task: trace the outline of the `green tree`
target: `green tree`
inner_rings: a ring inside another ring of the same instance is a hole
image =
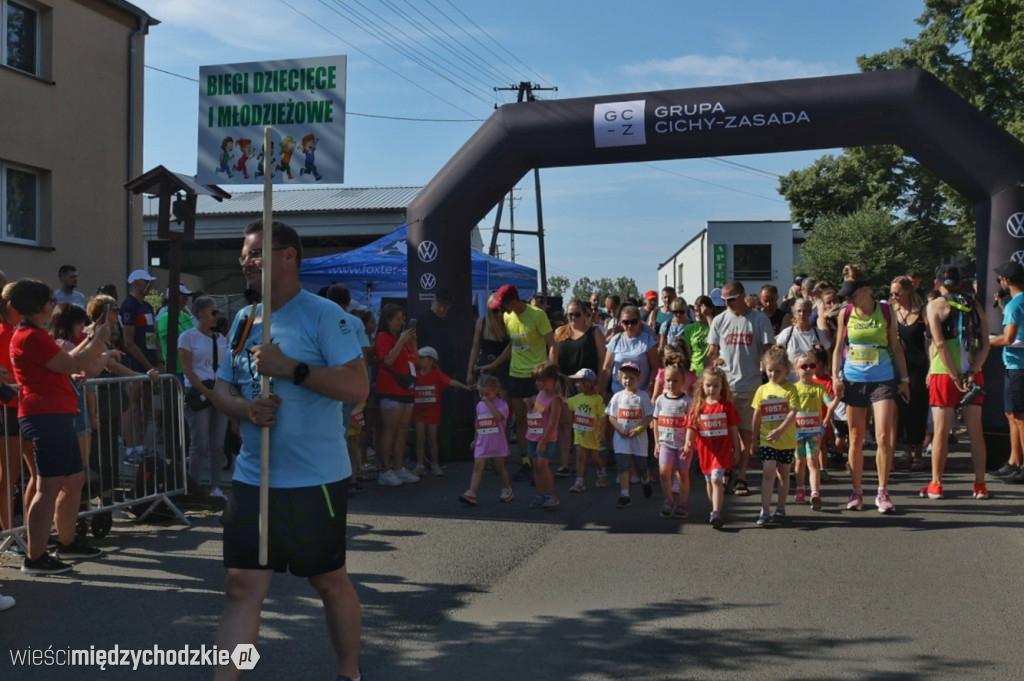
[[[1019,75],[1024,69],[1024,32],[1017,29],[1024,24],[1024,0],[925,0],[919,35],[888,51],[857,59],[862,71],[917,67],[928,70],[957,93],[1017,137],[1024,139],[1024,90],[1019,85]],[[780,181],[780,191],[790,203],[794,220],[810,230],[826,217],[847,215],[862,209],[884,209],[927,229],[953,232],[962,250],[970,254],[975,249],[974,210],[969,201],[895,146],[846,149],[841,156],[825,156],[807,168],[791,172]],[[934,263],[942,253],[935,253],[928,263]]]
[[[570,281],[568,277],[555,275],[547,278],[547,286],[549,295],[558,296],[563,296],[565,292],[569,290],[570,286]]]
[[[944,234],[911,221],[898,221],[885,209],[868,209],[841,216],[831,216],[820,219],[800,249],[805,264],[800,267],[812,277],[829,281],[838,286],[842,280],[842,269],[846,264],[861,263],[871,278],[872,286],[881,296],[888,297],[888,287],[891,281],[913,267],[929,272],[937,261],[936,254],[948,250]]]
[[[626,277],[620,277],[614,280],[607,277],[595,280],[582,276],[573,287],[573,297],[582,300],[588,300],[591,293],[598,292],[602,300],[609,295],[618,295],[623,299],[630,297],[638,297],[638,287],[634,279]]]

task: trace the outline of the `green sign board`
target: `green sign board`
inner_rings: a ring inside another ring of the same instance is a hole
[[[714,287],[723,287],[727,280],[727,269],[726,262],[727,244],[715,244],[713,248],[713,283]]]

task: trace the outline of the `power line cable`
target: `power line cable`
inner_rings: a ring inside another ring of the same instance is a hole
[[[298,9],[285,0],[278,0],[284,5],[352,49],[356,51],[388,71],[435,98],[471,117],[475,115],[424,86],[392,68],[379,59],[345,39],[316,20]]]
[[[711,182],[687,175],[648,163],[639,163],[641,165],[696,182],[705,184],[729,191],[743,194],[770,201],[782,203],[788,203],[783,200],[765,196],[739,189]]]
[[[783,177],[774,172],[767,171],[726,159],[715,157],[709,157],[701,160],[703,160],[737,168],[753,174],[763,176],[777,180]]]
[[[542,81],[548,81],[543,77],[501,44],[492,36],[475,22],[452,2],[452,0],[446,0],[450,6],[460,14],[478,30],[521,65]],[[427,4],[443,14],[431,0],[426,0]]]
[[[506,80],[508,76],[502,74],[499,70],[482,58],[455,36],[420,9],[409,0],[403,0],[407,5],[448,38],[451,43],[459,46],[471,59],[467,59],[452,48],[448,42],[441,41],[442,46],[474,66],[488,78],[492,80],[496,77]],[[384,3],[390,4],[389,0],[379,0]]]
[[[478,93],[471,90],[453,78],[460,77],[448,69],[438,64],[426,55],[406,47],[391,37],[388,30],[380,26],[357,9],[342,0],[333,0],[334,3],[348,12],[344,13],[326,3],[326,0],[318,0],[326,7],[351,23],[359,29],[388,46],[406,58],[412,61],[473,97],[487,104],[493,103]],[[441,71],[448,71],[447,75]],[[393,29],[400,30],[392,25]]]

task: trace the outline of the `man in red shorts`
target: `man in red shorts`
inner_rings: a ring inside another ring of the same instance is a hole
[[[982,369],[990,348],[983,308],[972,295],[961,292],[961,276],[957,267],[944,266],[937,268],[935,286],[942,295],[928,304],[926,314],[930,334],[932,338],[929,397],[934,422],[932,448],[932,480],[919,494],[932,500],[943,498],[942,480],[949,448],[947,435],[954,423],[956,407],[970,395],[969,403],[963,409],[975,475],[973,494],[974,499],[989,499],[985,478],[986,452],[982,427],[982,410],[984,378]]]

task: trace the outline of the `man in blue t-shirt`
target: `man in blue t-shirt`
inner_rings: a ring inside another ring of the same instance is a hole
[[[1004,308],[1003,334],[989,338],[992,347],[1003,347],[1003,361],[1005,369],[1003,399],[1005,413],[1009,423],[1011,442],[1011,453],[1009,461],[995,473],[1007,482],[1017,484],[1024,483],[1024,295],[1024,267],[1013,261],[1008,261],[995,268],[1000,288],[1008,291],[1011,298]]]
[[[260,290],[264,261],[271,267],[271,344],[262,346],[263,309],[259,304],[240,310],[230,331],[230,355],[221,366],[214,391],[216,407],[240,422],[242,447],[236,460],[232,492],[223,516],[223,557],[226,570],[226,602],[217,637],[217,644],[228,651],[243,643],[256,644],[262,603],[271,586],[272,570],[307,577],[324,602],[330,638],[337,655],[338,679],[358,681],[361,607],[344,565],[348,487],[352,475],[341,416],[341,403],[364,401],[369,389],[365,362],[353,328],[338,305],[301,289],[298,275],[303,251],[296,230],[278,222],[273,224],[273,243],[264,248],[262,221],[247,226],[240,261],[248,288]],[[270,427],[269,557],[267,566],[258,565],[258,531],[261,437],[261,428]],[[229,665],[216,669],[215,679],[236,679],[240,671]],[[271,395],[261,397],[261,376],[270,376]]]

